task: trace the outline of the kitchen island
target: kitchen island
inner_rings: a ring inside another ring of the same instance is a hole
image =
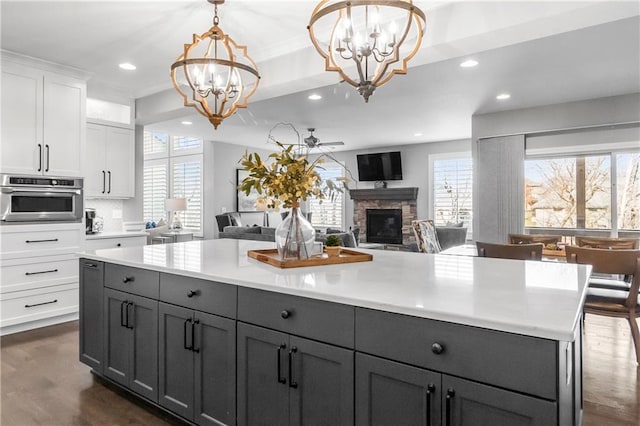
[[[374,256],[371,262],[286,269],[280,269],[249,258],[246,251],[273,247],[273,243],[238,240],[210,240],[104,250],[80,254],[81,290],[81,359],[99,375],[182,418],[198,424],[479,424],[581,425],[582,401],[581,376],[581,314],[591,267],[580,265],[368,250]]]

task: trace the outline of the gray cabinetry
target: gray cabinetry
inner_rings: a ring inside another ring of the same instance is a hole
[[[87,365],[99,373],[103,373],[103,342],[101,330],[103,329],[103,281],[104,263],[85,259],[81,259],[79,275],[80,279],[79,298],[80,296],[79,311],[79,333],[80,361]]]
[[[235,350],[236,346],[235,321],[230,319],[160,302],[159,307],[159,366],[159,404],[189,420],[202,424],[235,424]]]
[[[157,325],[158,301],[112,289],[104,288],[104,326],[103,331],[104,343],[104,375],[152,401],[157,401],[158,393],[157,383],[158,353],[158,329]]]

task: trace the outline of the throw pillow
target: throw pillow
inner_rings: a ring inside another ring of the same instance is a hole
[[[435,229],[434,224],[432,220],[412,220],[412,226],[419,250],[424,253],[439,253],[441,249]]]

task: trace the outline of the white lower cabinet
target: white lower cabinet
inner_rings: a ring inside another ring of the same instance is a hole
[[[0,225],[1,251],[0,266],[2,270],[2,279],[0,283],[0,334],[4,335],[76,319],[78,315],[78,288],[79,276],[77,252],[81,251],[82,235],[82,223],[52,223],[47,224],[13,225]]]
[[[111,248],[128,247],[146,245],[146,235],[141,235],[131,236],[123,235],[121,236],[117,236],[106,238],[93,238],[85,240],[84,250],[95,250]]]

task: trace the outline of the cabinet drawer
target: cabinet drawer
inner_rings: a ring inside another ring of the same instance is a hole
[[[85,241],[84,248],[86,250],[95,250],[113,248],[124,247],[139,246],[146,245],[146,236],[136,236],[134,237],[103,238],[99,239],[88,239]]]
[[[159,295],[159,272],[150,271],[138,268],[112,264],[105,264],[105,286],[110,288],[158,300]]]
[[[78,284],[75,283],[41,289],[16,292],[3,294],[0,303],[0,327],[4,327],[47,318],[62,315],[74,313],[78,311]]]
[[[554,341],[432,320],[360,308],[356,308],[356,350],[430,369],[550,399],[556,399],[558,356],[558,345]],[[439,355],[433,349],[433,344],[439,344],[443,350]]]
[[[6,226],[2,226],[1,250],[4,259],[13,258],[64,254],[76,252],[80,250],[82,238],[81,230],[78,226],[76,229],[63,227],[59,228],[54,224],[47,228],[30,231],[18,231],[19,224],[17,227]],[[10,228],[9,232],[6,228]]]
[[[250,323],[301,336],[350,348],[354,347],[354,307],[335,303],[300,297],[242,287],[238,287],[238,319]]]
[[[162,273],[160,276],[160,300],[166,302],[196,310],[232,318],[236,318],[237,296],[237,287],[232,285],[199,279],[170,274]]]
[[[78,259],[71,255],[9,260],[2,263],[2,280],[0,286],[0,293],[4,293],[63,284],[78,282]]]

